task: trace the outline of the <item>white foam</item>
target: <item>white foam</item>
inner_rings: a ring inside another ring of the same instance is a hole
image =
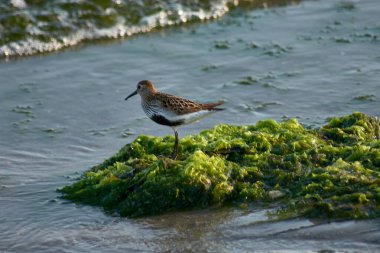
[[[12,5],[16,8],[23,9],[27,7],[27,5],[24,0],[12,0],[10,1],[11,5]]]
[[[86,29],[80,29],[67,36],[63,36],[58,38],[52,38],[47,42],[32,38],[17,42],[12,42],[0,47],[0,56],[6,57],[20,55],[30,55],[38,53],[49,52],[76,45],[84,40],[104,39],[113,39],[131,36],[135,34],[148,32],[155,28],[176,25],[194,20],[205,20],[219,18],[228,12],[227,4],[235,1],[228,0],[214,1],[208,11],[201,9],[195,11],[183,6],[179,4],[172,4],[169,9],[166,9],[152,15],[144,17],[138,25],[128,26],[124,17],[120,16],[114,26],[107,28],[97,28],[90,23]],[[35,26],[28,28],[29,35],[42,35],[46,33],[37,26],[45,26],[44,22],[40,22]],[[63,25],[72,26],[70,18],[66,11],[59,12],[58,18]],[[23,0],[12,0],[12,4],[16,4],[18,7],[27,6]],[[110,8],[104,12],[111,14],[116,12],[114,9]],[[121,4],[118,0],[114,0],[116,3]],[[170,17],[176,17],[174,20]]]

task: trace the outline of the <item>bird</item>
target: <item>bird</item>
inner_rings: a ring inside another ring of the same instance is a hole
[[[136,90],[124,99],[126,100],[138,94],[140,95],[142,108],[145,113],[150,119],[159,124],[171,127],[174,131],[175,141],[171,157],[174,161],[177,157],[178,153],[178,147],[179,139],[177,130],[180,126],[190,124],[198,121],[206,116],[215,112],[224,110],[224,108],[219,108],[216,106],[223,105],[223,101],[212,103],[199,103],[177,96],[161,92],[159,92],[151,82],[147,80],[143,80],[138,82]]]

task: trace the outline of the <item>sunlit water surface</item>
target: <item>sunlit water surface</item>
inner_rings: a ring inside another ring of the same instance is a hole
[[[278,222],[269,222],[265,211],[253,206],[246,208],[233,207],[174,213],[138,219],[119,218],[105,213],[100,208],[77,205],[60,199],[56,189],[69,184],[87,169],[112,155],[121,147],[141,134],[163,135],[172,134],[170,129],[155,124],[144,116],[138,96],[126,102],[124,98],[133,91],[138,80],[149,79],[161,90],[203,102],[224,99],[226,110],[193,125],[180,129],[181,136],[198,132],[219,123],[240,124],[252,124],[262,119],[297,117],[302,123],[315,127],[324,123],[327,117],[348,114],[356,110],[380,117],[380,22],[379,15],[380,5],[377,0],[357,1],[305,1],[293,6],[251,11],[234,11],[217,21],[171,28],[108,44],[97,44],[45,56],[22,59],[0,63],[0,252],[237,252],[298,250],[309,251],[329,250],[344,251],[380,251],[380,220],[331,223],[301,219]]]

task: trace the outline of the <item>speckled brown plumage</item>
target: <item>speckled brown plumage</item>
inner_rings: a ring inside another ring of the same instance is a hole
[[[219,105],[223,104],[223,102],[213,103],[202,104],[194,102],[190,100],[165,93],[157,92],[154,96],[155,98],[163,108],[165,108],[179,115],[182,115],[203,110],[211,110],[213,109],[218,110],[218,108],[213,108]],[[220,107],[219,110],[221,110]]]

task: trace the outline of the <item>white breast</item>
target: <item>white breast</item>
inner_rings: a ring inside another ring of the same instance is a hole
[[[155,104],[152,103],[148,105],[146,102],[145,104],[142,100],[141,104],[144,111],[146,115],[147,115],[150,119],[153,115],[158,114],[159,110],[159,107]]]

